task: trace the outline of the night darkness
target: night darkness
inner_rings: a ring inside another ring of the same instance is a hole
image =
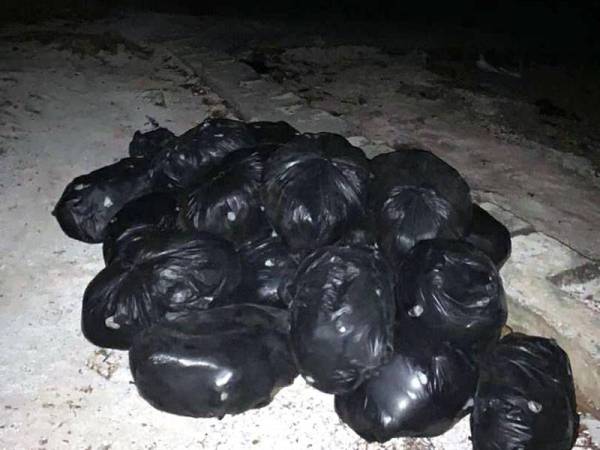
[[[415,28],[434,34],[444,28],[452,27],[495,34],[504,38],[510,37],[510,50],[526,55],[526,59],[557,63],[561,62],[600,63],[600,41],[597,37],[600,23],[600,1],[520,1],[516,0],[479,2],[463,0],[455,2],[411,2],[384,0],[362,1],[355,0],[333,1],[305,0],[253,1],[227,0],[216,2],[181,0],[165,2],[157,0],[131,0],[127,1],[109,0],[56,0],[42,2],[7,0],[0,7],[0,14],[4,22],[16,21],[30,23],[57,17],[88,20],[126,11],[132,13],[148,11],[196,16],[219,15],[269,20],[275,18],[292,21],[341,22],[354,20],[395,24],[399,34]],[[361,29],[354,31],[360,40]]]

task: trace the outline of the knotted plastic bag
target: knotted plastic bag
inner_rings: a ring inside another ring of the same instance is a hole
[[[368,162],[362,150],[353,146],[341,136],[329,133],[301,134],[278,149],[267,161],[262,192],[263,205],[270,222],[281,237],[293,251],[308,251],[333,243],[361,224],[366,213],[369,173]]]
[[[125,259],[118,259],[100,272],[90,283],[84,293],[82,312],[82,332],[88,340],[97,346],[121,349],[127,349],[131,344],[133,337],[169,312],[196,310],[208,308],[217,297],[230,295],[236,288],[241,278],[241,272],[239,256],[228,242],[206,233],[183,233],[155,232],[145,237],[144,245],[140,246]]]
[[[420,242],[413,248],[397,271],[396,298],[400,316],[429,329],[430,333],[441,340],[447,340],[457,345],[477,351],[484,350],[497,341],[507,318],[507,306],[502,281],[494,264],[483,252],[467,242],[435,239]]]
[[[124,205],[122,209],[111,219],[107,227],[103,244],[103,256],[107,265],[117,258],[127,258],[133,247],[141,244],[148,232],[155,231],[168,231],[177,229],[177,219],[179,212],[179,208],[176,197],[167,193],[152,193],[134,200]]]
[[[258,121],[256,122],[249,122],[247,125],[259,145],[268,144],[280,145],[289,141],[300,133],[297,130],[287,123],[283,121],[274,122],[264,121]]]
[[[509,257],[511,252],[511,238],[508,229],[501,223],[486,211],[478,205],[474,205],[472,221],[464,238],[466,241],[471,243],[480,249],[489,256],[499,269],[501,268]]]
[[[69,237],[88,243],[99,243],[103,241],[108,223],[125,204],[152,191],[153,189],[148,161],[143,158],[126,158],[117,162],[76,178],[68,184],[54,209],[53,213],[62,229]]]
[[[188,191],[184,196],[181,215],[186,228],[214,233],[239,245],[265,238],[271,235],[272,230],[265,217],[259,195],[263,171],[263,156],[258,149],[243,149],[229,154],[223,161],[207,178],[204,182],[199,184]]]
[[[229,153],[242,148],[253,147],[258,143],[246,124],[238,121],[226,119],[208,119],[172,141],[154,156],[152,163],[153,178],[158,188],[165,190],[186,188],[203,181],[206,175],[216,167]]]
[[[478,370],[473,358],[466,352],[448,343],[433,339],[429,330],[413,325],[400,323],[395,330],[395,344],[394,355],[389,362],[378,369],[375,374],[354,391],[335,398],[335,409],[340,418],[365,440],[383,442],[396,437],[433,437],[444,433],[469,412],[477,382]]]
[[[236,291],[230,296],[221,299],[213,305],[218,306],[222,304],[241,303],[253,303],[284,308],[288,308],[289,297],[286,290],[294,277],[298,266],[297,260],[278,237],[270,237],[263,240],[251,243],[244,246],[239,250],[242,262],[242,280]]]
[[[160,127],[144,133],[136,131],[129,145],[129,155],[132,157],[145,157],[150,158],[154,156],[173,141],[175,140],[176,136],[170,130]]]
[[[368,248],[328,246],[316,251],[303,261],[289,290],[291,297],[291,333],[293,349],[300,372],[309,384],[326,393],[344,393],[355,389],[376,369],[387,360],[393,347],[393,325],[394,311],[393,286],[389,269],[376,251]]]
[[[516,449],[539,450],[568,450],[572,448],[576,439],[579,425],[572,373],[568,357],[555,341],[543,338],[514,333],[504,337],[491,353],[485,356],[481,364],[481,373],[475,398],[471,421],[473,450],[511,450]]]
[[[463,236],[471,222],[472,208],[469,186],[456,170],[430,152],[416,149],[406,149],[379,155],[370,161],[374,176],[370,188],[370,207],[375,219],[382,251],[393,265],[397,266],[416,243],[422,240],[437,238],[457,239]]]
[[[167,318],[140,334],[135,340],[130,352],[130,368],[140,395],[156,408],[174,414],[196,417],[222,417],[227,414],[238,414],[251,409],[266,406],[280,389],[292,383],[297,374],[289,346],[288,312],[277,308],[254,305],[239,304],[198,312],[179,314]]]

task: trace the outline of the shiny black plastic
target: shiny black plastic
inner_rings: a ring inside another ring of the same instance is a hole
[[[129,348],[133,337],[168,312],[195,310],[207,308],[217,297],[231,295],[241,280],[241,266],[239,257],[229,242],[205,233],[182,233],[156,232],[146,236],[143,246],[139,246],[129,255],[130,259],[118,259],[104,269],[90,282],[84,294],[82,312],[82,330],[87,339],[98,346],[121,349]]]
[[[489,256],[499,269],[501,268],[509,257],[511,252],[511,238],[508,229],[480,206],[474,204],[472,221],[464,239],[480,249]]]
[[[356,224],[354,228],[350,230],[337,241],[335,245],[365,246],[374,248],[377,244],[377,231],[375,225],[375,221],[371,215],[367,215],[361,222]]]
[[[134,200],[124,205],[122,209],[111,219],[107,227],[103,244],[103,254],[106,265],[112,262],[115,258],[126,257],[129,248],[133,245],[139,244],[143,236],[150,231],[167,231],[176,229],[179,210],[177,200],[173,195],[166,193],[152,193]]]
[[[396,437],[433,437],[446,432],[467,413],[476,387],[478,371],[475,362],[468,354],[451,344],[433,339],[429,330],[410,324],[404,327],[402,323],[395,328],[395,354],[390,361],[378,369],[376,373],[353,392],[335,397],[335,409],[340,418],[365,440],[383,442]]]
[[[494,264],[483,252],[467,242],[436,239],[419,242],[410,252],[397,272],[396,297],[399,315],[429,329],[432,334],[441,340],[447,340],[457,345],[477,351],[484,350],[490,345],[496,342],[507,319],[507,306],[502,281]]]
[[[280,145],[286,143],[299,134],[297,130],[287,123],[282,121],[275,122],[261,121],[256,122],[251,122],[247,124],[258,144],[271,144]]]
[[[240,249],[242,264],[242,281],[233,295],[219,300],[214,306],[235,303],[253,303],[284,308],[288,307],[289,298],[285,295],[287,287],[292,281],[298,266],[296,259],[292,256],[287,248],[278,237],[270,237],[263,240],[247,244]]]
[[[481,365],[481,374],[475,398],[471,421],[473,450],[568,450],[572,448],[577,436],[579,425],[572,373],[568,357],[564,351],[552,340],[515,333],[505,336],[490,354],[485,356]]]
[[[325,393],[345,393],[354,389],[389,357],[392,349],[394,309],[393,286],[389,269],[376,251],[366,248],[329,246],[316,251],[303,261],[289,290],[291,297],[291,328],[292,346],[300,372],[309,384]]]
[[[272,231],[262,210],[259,194],[263,170],[263,158],[259,152],[253,149],[243,149],[234,152],[227,156],[215,171],[208,176],[206,181],[196,186],[186,193],[182,206],[181,215],[185,226],[190,229],[212,232],[229,240],[238,245],[268,237]]]
[[[177,137],[171,131],[165,128],[160,127],[142,134],[140,131],[136,131],[129,145],[129,155],[133,157],[145,157],[150,158],[154,156],[173,141]]]
[[[301,134],[278,149],[268,160],[265,173],[262,194],[263,203],[269,220],[280,236],[293,251],[308,251],[333,243],[360,224],[365,215],[369,175],[368,161],[361,149],[353,146],[341,136],[329,133]]]
[[[437,238],[457,239],[463,236],[471,221],[472,205],[469,186],[456,170],[430,152],[416,149],[407,149],[379,155],[370,161],[374,177],[370,186],[370,206],[376,221],[382,251],[393,265],[397,266],[416,243],[422,240]]]
[[[245,123],[227,119],[208,119],[172,141],[153,157],[153,178],[158,188],[163,189],[183,189],[202,182],[208,173],[214,169],[227,155],[236,150],[255,146],[257,142]]]
[[[100,243],[104,238],[107,225],[116,213],[127,203],[152,191],[152,184],[148,162],[142,158],[126,158],[117,162],[76,178],[68,184],[54,209],[53,213],[62,229],[69,237],[88,243]]]
[[[281,388],[291,384],[297,373],[289,347],[287,311],[263,306],[240,304],[198,312],[177,315],[163,320],[137,337],[130,351],[130,366],[136,386],[141,396],[157,409],[175,414],[196,417],[222,417],[227,414],[238,414],[251,409],[266,406]]]

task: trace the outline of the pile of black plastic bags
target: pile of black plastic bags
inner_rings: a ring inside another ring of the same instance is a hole
[[[82,301],[82,330],[87,340],[101,347],[129,350],[131,372],[140,395],[156,408],[171,413],[196,417],[221,417],[265,406],[300,374],[312,387],[335,396],[335,409],[341,420],[367,441],[383,442],[396,437],[430,437],[444,433],[465,415],[471,414],[472,442],[475,450],[559,450],[573,447],[579,425],[572,375],[567,355],[553,340],[504,332],[508,309],[499,270],[511,249],[509,230],[472,201],[469,186],[456,170],[428,151],[405,148],[370,159],[341,136],[329,133],[301,134],[284,122],[245,122],[211,118],[178,137],[164,128],[134,135],[127,158],[72,180],[67,186],[53,213],[67,236],[89,243],[102,243],[106,267],[89,283]]]

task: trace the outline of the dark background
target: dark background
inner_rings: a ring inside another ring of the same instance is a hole
[[[349,0],[216,0],[212,1],[190,0],[1,0],[0,5],[0,16],[3,23],[16,21],[28,23],[55,18],[64,18],[82,20],[95,19],[121,12],[150,11],[195,15],[238,15],[246,17],[267,18],[271,15],[293,20],[324,20],[366,19],[374,21],[397,22],[399,29],[407,26],[430,27],[434,33],[436,28],[452,26],[508,35],[521,46],[554,55],[559,59],[573,59],[600,62],[600,0],[588,1],[559,1],[555,0],[537,1],[497,0],[483,1],[467,0],[439,2],[435,1]]]
[[[192,0],[3,0],[0,4],[3,19],[29,22],[52,17],[97,17],[115,10],[135,9],[171,13],[201,15],[205,14],[252,15],[260,16],[271,15],[288,15],[293,18],[311,15],[337,15],[352,18],[367,18],[377,20],[407,20],[425,22],[449,22],[467,26],[482,24],[503,30],[516,29],[524,31],[539,27],[558,33],[565,31],[561,25],[567,23],[573,32],[596,24],[600,9],[600,0],[589,1],[527,0],[470,0],[448,1],[356,0],[216,0],[212,1]]]

